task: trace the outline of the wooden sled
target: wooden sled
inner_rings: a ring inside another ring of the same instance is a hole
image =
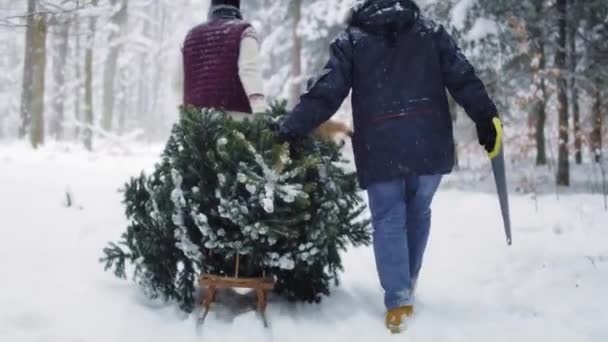
[[[257,302],[257,311],[262,319],[265,328],[268,328],[268,322],[265,314],[267,306],[268,293],[274,289],[274,279],[271,277],[266,277],[264,273],[262,277],[254,278],[240,278],[238,275],[239,257],[237,256],[236,264],[237,264],[235,277],[226,277],[209,274],[202,274],[199,280],[200,287],[206,289],[206,293],[202,300],[202,313],[198,321],[198,325],[202,326],[209,312],[211,304],[216,300],[216,296],[217,290],[230,288],[249,289],[255,290]]]

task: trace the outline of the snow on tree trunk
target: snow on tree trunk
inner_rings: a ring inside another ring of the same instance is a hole
[[[35,50],[33,44],[35,25],[34,13],[36,9],[36,0],[28,0],[25,40],[25,49],[23,69],[21,105],[20,114],[21,112],[21,121],[19,129],[19,138],[24,138],[28,132],[31,120],[31,115],[32,87],[34,74],[32,68]]]
[[[535,136],[537,153],[536,156],[536,165],[547,165],[546,143],[545,136],[546,114],[546,101],[541,100],[536,103],[536,121]],[[545,80],[541,81],[543,89],[545,86]],[[542,92],[545,93],[544,89]]]
[[[153,116],[153,120],[145,120],[148,136],[153,139],[160,139],[161,137],[160,132],[162,127],[157,123],[163,122],[162,118],[163,112],[161,109],[165,96],[166,92],[164,88],[160,86],[163,80],[162,77],[165,71],[167,62],[162,49],[166,44],[166,34],[167,12],[165,6],[162,2],[158,2],[155,9],[155,34],[157,41],[158,50],[154,54],[154,62],[156,66],[152,81],[153,86],[150,91],[152,97],[151,102],[151,106],[149,114]]]
[[[28,111],[31,116],[30,139],[33,148],[37,148],[44,143],[44,107],[45,85],[46,57],[46,47],[47,25],[45,15],[36,15],[34,18],[34,31],[32,37],[32,50],[33,48],[32,64],[25,67],[30,67],[32,71],[31,98],[27,100]]]
[[[546,141],[545,137],[546,115],[546,108],[547,98],[545,77],[542,73],[545,71],[546,65],[545,45],[542,36],[539,40],[539,60],[537,74],[537,78],[539,86],[535,107],[534,107],[536,127],[535,127],[536,153],[536,165],[547,165]]]
[[[301,19],[301,12],[302,0],[294,0],[291,5],[292,17],[293,17],[292,38],[293,44],[291,54],[291,73],[290,92],[289,103],[291,107],[295,106],[298,102],[302,91],[301,87],[302,81],[301,82],[302,74],[302,39],[298,31]]]
[[[603,127],[602,104],[600,82],[596,80],[596,88],[594,92],[593,100],[592,119],[592,125],[591,144],[592,152],[597,163],[601,163],[602,149],[602,131]]]
[[[92,127],[94,124],[93,99],[93,68],[94,46],[96,24],[96,20],[93,16],[89,18],[89,29],[85,57],[85,84],[84,107],[84,122],[85,126],[83,133],[84,145],[89,150],[93,150],[93,134]],[[92,5],[97,6],[97,0],[93,0]]]
[[[119,110],[118,123],[117,131],[119,135],[123,135],[125,133],[126,125],[126,118],[128,110],[128,98],[127,94],[131,91],[128,86],[127,80],[124,80],[121,74],[121,84],[119,101],[118,106]]]
[[[458,119],[458,109],[456,101],[450,96],[448,96],[448,103],[450,112],[452,116],[452,120],[454,124],[455,125]],[[454,167],[456,170],[460,168],[459,151],[459,145],[457,141],[455,141],[454,144]]]
[[[149,66],[151,63],[150,53],[147,51],[142,51],[139,55],[139,67],[138,74],[139,78],[138,82],[137,101],[137,107],[136,109],[138,122],[144,125],[155,120],[151,117],[152,109],[150,104],[151,94],[151,90],[149,76]],[[152,28],[150,8],[148,5],[144,11],[143,24],[141,35],[142,39],[152,39],[152,33],[151,35]]]
[[[579,101],[579,94],[578,85],[576,80],[576,76],[578,59],[576,42],[577,38],[576,34],[578,27],[578,19],[577,0],[569,0],[570,9],[569,26],[569,32],[568,36],[569,40],[569,65],[570,79],[569,84],[572,107],[575,157],[576,164],[582,164],[582,140],[581,125]]]
[[[74,73],[75,81],[72,90],[74,95],[73,100],[74,118],[77,123],[83,123],[82,112],[81,114],[83,100],[82,95],[82,57],[81,50],[82,52],[81,35],[74,35],[74,50],[72,55],[74,67]],[[80,32],[81,26],[80,14],[76,13],[74,18],[72,30],[74,32]],[[78,140],[80,136],[81,129],[80,125],[76,125],[73,132],[74,138]],[[77,0],[77,6],[79,6],[79,2]]]
[[[555,65],[557,76],[557,93],[559,121],[558,127],[559,131],[558,146],[558,158],[557,185],[570,186],[569,143],[569,114],[567,90],[568,89],[567,78],[565,74],[566,69],[567,33],[567,0],[557,0],[558,18],[558,25],[557,48],[555,56]]]
[[[108,56],[105,63],[104,78],[102,129],[108,132],[112,132],[112,125],[114,116],[115,94],[115,82],[117,71],[118,58],[122,44],[120,43],[121,33],[127,20],[127,0],[111,0],[113,13],[110,20],[111,26],[108,41],[110,47]]]
[[[56,36],[54,39],[55,43],[54,45],[53,70],[54,90],[52,102],[53,106],[53,116],[50,125],[50,132],[53,137],[58,140],[62,140],[64,137],[63,126],[65,118],[65,102],[67,93],[66,88],[66,69],[68,53],[69,30],[70,26],[68,22],[59,22],[56,27]]]

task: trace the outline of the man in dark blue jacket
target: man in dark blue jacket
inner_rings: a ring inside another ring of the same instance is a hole
[[[358,176],[361,186],[367,190],[374,229],[374,247],[379,278],[385,292],[385,304],[387,308],[386,326],[393,331],[400,331],[407,317],[413,316],[413,295],[429,233],[431,214],[430,205],[443,175],[451,172],[454,162],[454,146],[452,122],[447,99],[446,88],[476,124],[480,142],[491,155],[500,149],[499,124],[496,107],[488,95],[483,83],[476,75],[473,67],[443,27],[421,17],[419,7],[411,0],[363,0],[355,6],[347,29],[339,35],[331,45],[331,57],[325,68],[281,126],[281,135],[287,140],[293,140],[306,135],[334,115],[351,90],[354,127],[353,144]]]

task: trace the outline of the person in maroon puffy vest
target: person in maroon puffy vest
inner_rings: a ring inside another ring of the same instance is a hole
[[[208,22],[199,25],[190,30],[186,37],[182,48],[184,73],[184,105],[191,105],[201,108],[215,108],[223,110],[236,119],[242,119],[253,113],[264,112],[266,107],[259,58],[259,42],[255,31],[251,25],[243,19],[240,9],[240,0],[213,0],[210,9]]]

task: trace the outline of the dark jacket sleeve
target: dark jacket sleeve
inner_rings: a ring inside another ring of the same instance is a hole
[[[344,31],[332,43],[330,47],[330,58],[328,62],[321,73],[314,79],[307,92],[301,96],[300,102],[287,117],[281,127],[281,132],[290,136],[299,137],[307,135],[320,125],[331,118],[339,108],[344,100],[349,94],[352,84],[352,44],[348,32]]]
[[[496,106],[490,98],[484,85],[477,75],[474,68],[464,55],[459,47],[454,40],[445,30],[442,26],[439,26],[436,34],[437,44],[439,48],[442,73],[445,85],[448,90],[457,103],[462,106],[470,118],[477,123],[498,114]]]

